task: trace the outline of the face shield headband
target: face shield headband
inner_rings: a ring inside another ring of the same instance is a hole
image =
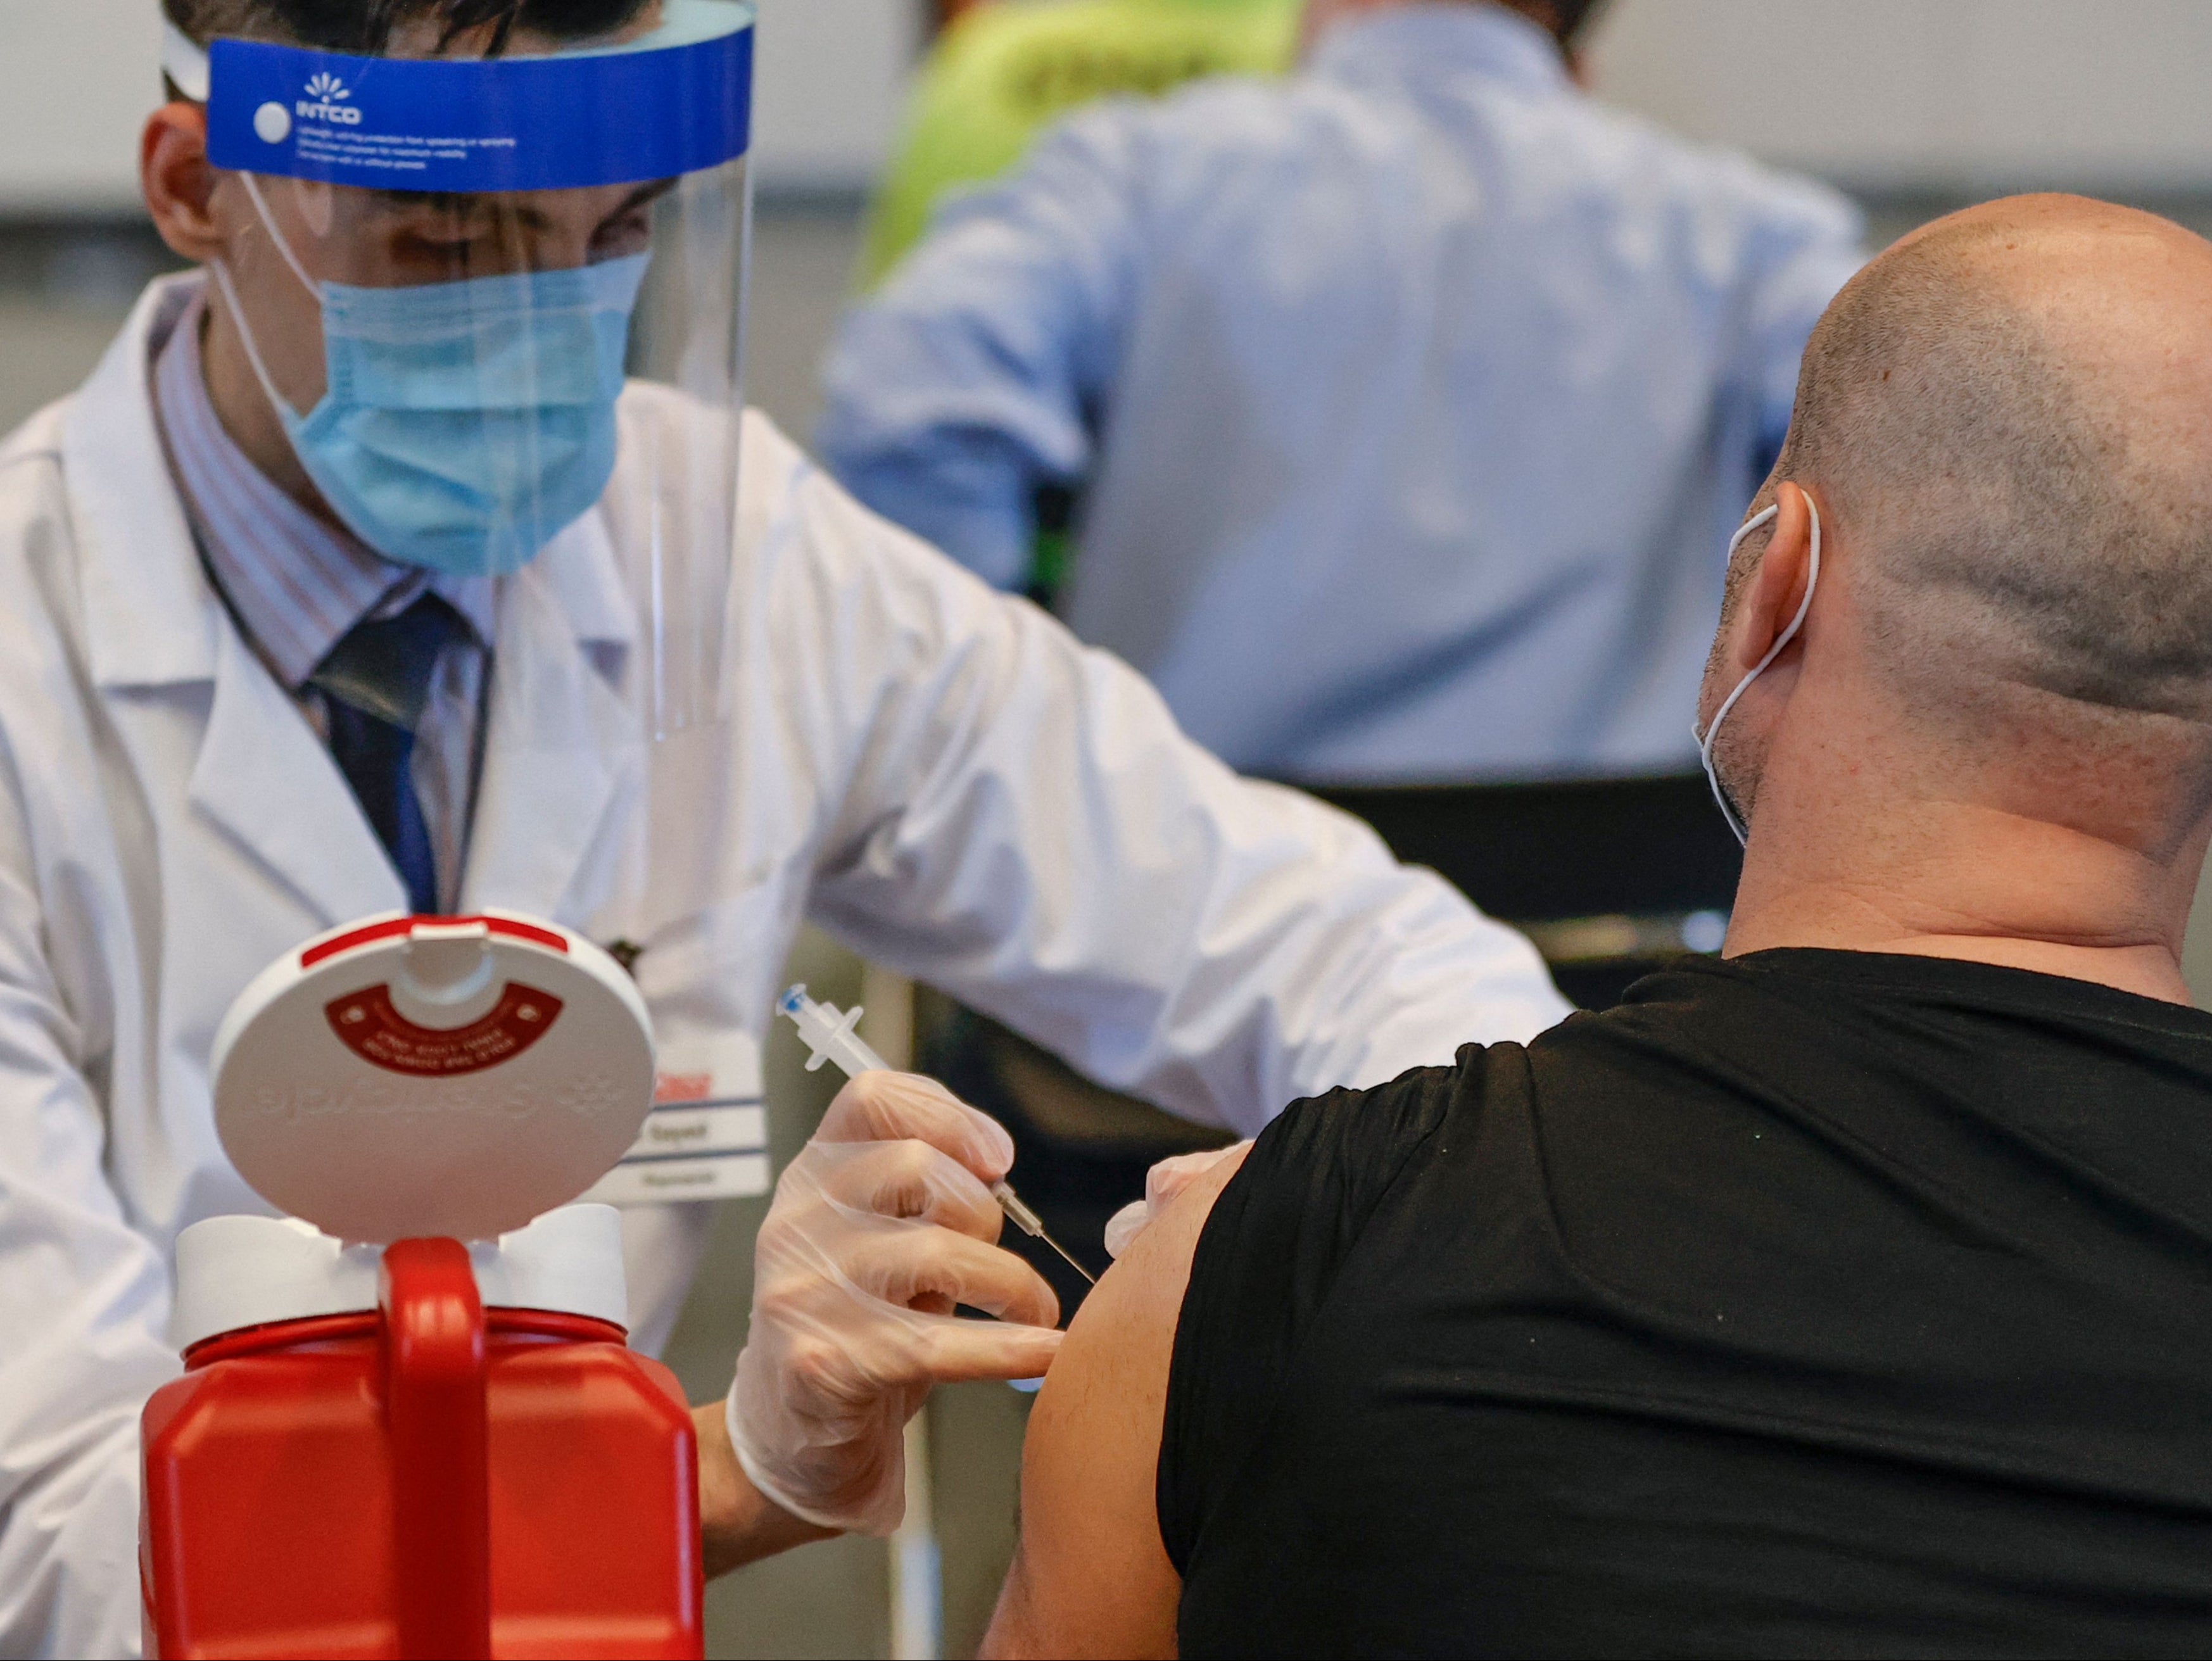
[[[754,15],[750,0],[662,0],[660,24],[631,40],[583,44],[555,52],[480,59],[368,58],[264,41],[220,38],[204,50],[171,24],[165,26],[163,69],[184,96],[207,106],[209,161],[218,168],[369,188],[426,192],[477,193],[574,189],[675,177],[716,167],[749,149]]]
[[[1791,621],[1752,670],[1742,678],[1717,710],[1711,726],[1701,734],[1694,720],[1690,731],[1699,745],[1702,763],[1717,805],[1740,845],[1747,846],[1747,825],[1732,805],[1718,777],[1714,757],[1715,743],[1723,722],[1745,692],[1798,635],[1808,616],[1820,575],[1822,532],[1818,508],[1808,496],[1807,503],[1810,519],[1810,550],[1808,576],[1803,597]],[[1768,507],[1743,524],[1731,538],[1727,550],[1729,563],[1745,537],[1775,520],[1779,512],[1778,504]]]

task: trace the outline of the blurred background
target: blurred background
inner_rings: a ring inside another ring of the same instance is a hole
[[[1815,173],[1851,192],[1870,214],[1874,246],[1958,204],[2021,189],[2071,188],[2151,208],[2212,231],[2212,5],[2189,0],[1615,0],[1590,40],[1598,94],[1682,131]],[[76,385],[103,349],[144,281],[170,262],[139,219],[134,165],[138,125],[158,91],[156,0],[0,0],[0,430]],[[762,0],[755,174],[759,195],[748,372],[752,399],[802,440],[820,411],[817,365],[860,261],[870,192],[898,145],[915,67],[947,19],[934,0]],[[945,1654],[972,1654],[1010,1549],[1024,1396],[980,1384],[941,1394],[929,1417]],[[893,1554],[884,1543],[842,1540],[739,1573],[712,1589],[711,1654],[861,1656],[892,1653]],[[696,1400],[720,1393],[744,1336],[751,1238],[766,1202],[731,1202],[719,1222],[718,1244],[669,1354]],[[799,1071],[795,1041],[778,1033],[769,1057],[772,1129],[779,1163],[804,1141],[826,1099],[825,1077]],[[789,974],[842,1005],[862,997],[863,968],[823,940],[808,938]],[[2190,972],[2201,1001],[2212,995],[2212,922],[2193,932]]]

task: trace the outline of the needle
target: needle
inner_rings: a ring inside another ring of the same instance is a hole
[[[1024,1233],[1041,1241],[1060,1256],[1087,1284],[1095,1287],[1097,1281],[1073,1255],[1048,1232],[1036,1213],[1017,1196],[1008,1183],[1002,1180],[992,1185],[991,1191],[1007,1217]]]
[[[831,1062],[849,1077],[868,1070],[886,1070],[886,1064],[854,1031],[861,1011],[839,1011],[835,1006],[813,1001],[801,984],[790,989],[779,1001],[778,1009],[797,1026],[813,1054],[806,1066],[811,1072]],[[1039,1216],[1018,1196],[1006,1181],[1000,1180],[989,1190],[1008,1219],[1026,1234],[1042,1242],[1071,1266],[1089,1285],[1096,1286],[1096,1277],[1046,1231]]]

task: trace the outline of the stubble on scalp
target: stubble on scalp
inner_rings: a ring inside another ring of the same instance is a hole
[[[1936,720],[1964,720],[2014,692],[2051,706],[2051,718],[2212,721],[2212,246],[2154,216],[2077,198],[2028,198],[1953,217],[1898,245],[1852,280],[1819,322],[1807,349],[1790,436],[1775,473],[1814,490],[1832,534],[1847,538],[1858,555],[1852,578],[1875,658],[1912,708]],[[1729,570],[1725,614],[1739,607],[1765,538],[1755,534]]]

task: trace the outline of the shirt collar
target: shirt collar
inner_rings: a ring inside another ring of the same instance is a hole
[[[284,683],[297,691],[343,636],[365,619],[395,614],[428,589],[447,599],[470,624],[480,646],[493,638],[494,585],[488,578],[448,578],[386,560],[354,536],[310,514],[259,471],[224,429],[205,391],[199,340],[207,304],[203,292],[159,347],[153,373],[155,399],[166,448],[195,532],[214,577],[250,638]]]
[[[1530,19],[1492,0],[1441,0],[1441,3],[1417,3],[1387,8],[1339,22],[1317,42],[1310,63],[1313,73],[1355,83],[1432,78],[1439,74],[1469,74],[1532,91],[1565,90],[1571,84],[1558,43],[1551,34]]]

